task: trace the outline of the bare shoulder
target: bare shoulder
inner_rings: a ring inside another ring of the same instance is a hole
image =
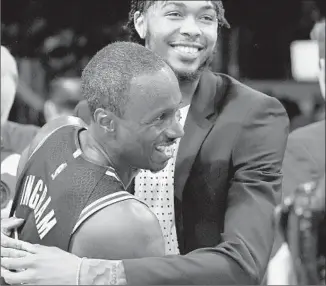
[[[164,242],[159,223],[156,217],[146,205],[134,199],[129,199],[124,201],[114,204],[104,208],[93,215],[83,223],[73,236],[71,244],[71,251],[77,255],[95,258],[112,259],[121,259],[136,258],[154,256],[160,256],[164,255]]]

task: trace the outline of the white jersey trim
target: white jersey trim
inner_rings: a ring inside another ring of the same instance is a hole
[[[116,197],[124,194],[129,195],[131,195],[128,192],[124,191],[120,191],[115,193],[114,193],[103,197],[91,203],[91,204],[84,208],[79,217],[81,217],[85,214],[92,208],[99,203],[103,203],[102,202],[112,198],[112,199]]]
[[[121,191],[116,193],[110,194],[99,199],[93,202],[82,211],[72,231],[71,235],[74,234],[84,221],[85,221],[91,216],[95,213],[104,208],[115,203],[130,199],[134,199],[137,200],[134,196],[129,193],[125,191]]]

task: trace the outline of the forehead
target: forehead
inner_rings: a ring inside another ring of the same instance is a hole
[[[171,93],[179,90],[178,82],[173,72],[170,69],[164,68],[152,74],[147,74],[139,76],[133,79],[130,84],[130,92],[133,97],[137,98],[139,96],[141,97],[146,96],[155,98],[156,97],[165,97]]]
[[[169,1],[155,1],[154,3],[151,1],[146,1],[151,3],[148,4],[148,8],[150,6],[161,9],[167,7],[172,6],[176,6],[184,8],[195,9],[201,9],[205,8],[207,9],[209,8],[216,9],[216,5],[215,5],[214,1],[186,1],[173,0]]]
[[[165,68],[150,75],[142,75],[136,78],[131,81],[129,90],[130,98],[127,109],[131,112],[136,112],[142,115],[153,112],[157,109],[172,109],[177,108],[181,100],[181,93],[179,87],[178,82],[174,74],[171,70]]]

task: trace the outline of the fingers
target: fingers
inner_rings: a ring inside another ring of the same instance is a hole
[[[5,282],[11,285],[16,285],[20,284],[29,285],[33,285],[32,276],[28,270],[19,272],[12,272],[2,267],[1,270],[1,276],[4,278]]]
[[[9,272],[11,272],[5,268],[1,266],[1,282],[3,278],[4,280],[4,275],[5,275]]]
[[[10,235],[12,230],[21,226],[24,221],[23,219],[12,217],[8,218],[1,219],[1,232],[9,236]]]
[[[15,239],[9,237],[1,233],[1,251],[3,247],[4,248],[12,248],[18,250],[23,250],[32,253],[37,253],[38,249],[38,246],[36,245],[30,244],[30,243]]]
[[[7,236],[10,236],[12,231],[12,230],[6,228],[2,226],[1,227],[1,234],[3,234]]]
[[[21,250],[20,250],[9,248],[3,248],[2,246],[1,251],[1,258],[7,257],[8,258],[15,258],[24,257],[32,254],[29,254],[31,253]]]
[[[13,258],[9,258],[5,257],[1,258],[1,267],[6,269],[9,270],[18,270],[25,269],[30,267],[32,263],[32,259],[30,257],[26,256],[27,257]]]

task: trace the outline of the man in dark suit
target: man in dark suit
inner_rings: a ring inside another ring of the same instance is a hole
[[[306,183],[319,181],[325,174],[325,120],[322,120],[297,129],[290,134],[288,140],[283,165],[283,198],[291,197],[299,186]],[[275,257],[273,257],[269,266],[269,284],[273,285],[284,284],[293,284],[291,280],[293,276],[293,269],[288,267],[292,264],[290,251],[282,236],[278,233],[272,254],[276,253]],[[318,78],[322,97],[325,99],[325,18],[315,24],[311,32],[311,38],[318,43],[319,53],[319,69]]]
[[[283,166],[283,172],[284,176],[283,183],[284,197],[291,195],[299,185],[311,181],[316,181],[320,179],[325,172],[325,119],[298,129],[290,134],[285,154]],[[325,19],[315,24],[311,34],[311,38],[318,43],[319,51],[319,67],[320,67],[318,76],[320,87],[322,97],[325,99]],[[294,169],[293,166],[297,166]]]
[[[166,254],[173,254],[166,257],[134,259],[119,261],[81,259],[56,249],[50,249],[4,238],[3,246],[17,246],[37,253],[25,259],[2,258],[2,266],[10,264],[11,269],[17,267],[27,269],[19,274],[6,272],[5,277],[13,283],[25,283],[31,281],[28,275],[33,272],[33,284],[47,284],[54,280],[60,283],[75,283],[77,268],[80,283],[97,284],[260,284],[265,273],[274,241],[273,220],[274,207],[281,201],[282,163],[287,139],[289,124],[287,114],[279,101],[254,90],[223,74],[214,74],[207,69],[216,44],[218,24],[227,24],[221,1],[133,1],[130,22],[133,38],[163,57],[176,73],[183,96],[182,105],[185,135],[179,143],[175,164],[164,170],[165,174],[140,173],[132,188],[136,195],[141,197],[158,216],[166,242]],[[79,110],[79,115],[88,113]],[[33,261],[32,267],[28,261]]]

